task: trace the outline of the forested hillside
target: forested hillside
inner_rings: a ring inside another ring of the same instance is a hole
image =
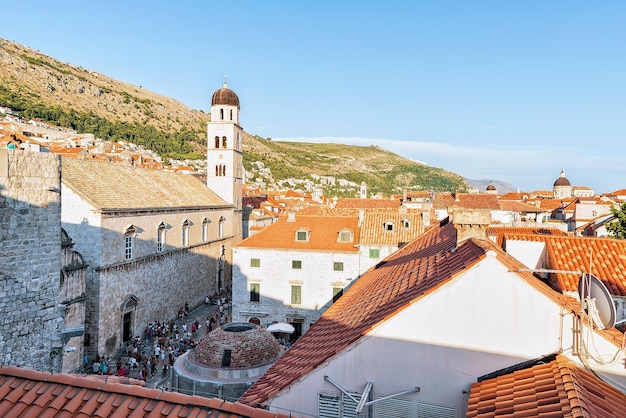
[[[80,133],[93,133],[96,137],[111,141],[122,141],[143,145],[167,159],[203,159],[206,154],[206,125],[211,115],[187,107],[179,101],[80,67],[65,63],[16,43],[0,39],[0,106],[10,107],[23,118],[38,120],[73,129]],[[363,147],[334,144],[283,143],[245,134],[244,141],[244,164],[249,171],[254,171],[257,161],[271,171],[273,180],[293,178],[308,179],[317,176],[331,176],[359,184],[365,180],[371,193],[381,192],[387,195],[403,190],[424,190],[447,191],[466,190],[464,178],[451,172],[417,163],[377,147]]]

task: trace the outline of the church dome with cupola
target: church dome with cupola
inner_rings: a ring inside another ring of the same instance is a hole
[[[571,185],[570,181],[565,177],[564,170],[561,170],[560,176],[555,180],[553,187],[553,194],[555,199],[561,199],[568,198],[572,196],[573,187]]]
[[[239,110],[240,106],[239,98],[236,93],[228,87],[225,79],[224,81],[223,87],[215,91],[213,94],[211,102],[211,106],[221,105],[236,106]]]
[[[565,177],[564,170],[562,170],[560,174],[559,178],[556,179],[553,185],[554,186],[571,186],[571,184],[569,180]]]

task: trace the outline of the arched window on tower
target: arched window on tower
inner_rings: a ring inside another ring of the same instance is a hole
[[[230,119],[232,122],[233,118],[233,111],[234,110],[230,109]]]
[[[215,136],[215,149],[219,149],[220,145],[220,143],[219,136]]]
[[[223,174],[221,175],[226,176],[226,166],[224,165],[222,169],[223,169]]]
[[[219,167],[217,164],[215,167],[215,175],[216,177],[219,176],[219,171],[218,173]]]
[[[224,109],[222,109],[224,108],[220,109],[220,114],[221,120],[224,120]]]
[[[227,138],[228,137],[224,136],[222,138],[222,148],[227,148]]]

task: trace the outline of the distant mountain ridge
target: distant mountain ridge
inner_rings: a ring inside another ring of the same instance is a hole
[[[467,183],[481,192],[484,192],[489,184],[493,184],[496,188],[496,192],[499,194],[511,193],[518,192],[518,188],[508,183],[502,181],[496,180],[488,180],[484,179],[478,180],[466,179]]]
[[[100,73],[62,62],[44,54],[8,40],[0,39],[0,106],[17,107],[29,115],[40,116],[45,121],[69,127],[61,122],[76,115],[82,119],[78,126],[88,130],[90,125],[102,132],[115,131],[114,139],[154,146],[153,150],[165,157],[179,156],[193,150],[195,155],[200,156],[206,153],[206,123],[210,121],[210,114],[189,108],[179,101],[112,78]],[[375,146],[363,147],[346,145],[280,142],[246,134],[244,138],[244,165],[248,171],[258,173],[260,165],[270,172],[273,181],[289,179],[308,179],[318,176],[328,176],[346,180],[352,184],[367,183],[369,193],[397,194],[405,190],[465,191],[468,187],[464,178],[454,173],[415,162]],[[352,196],[354,190],[336,184],[325,191]],[[156,144],[144,136],[159,136],[159,141],[169,141],[168,145]],[[162,140],[160,133],[168,134]]]

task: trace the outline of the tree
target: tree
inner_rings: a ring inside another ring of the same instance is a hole
[[[623,202],[619,208],[617,208],[614,206],[611,207],[611,213],[615,216],[615,220],[610,222],[606,226],[607,231],[612,234],[615,238],[620,239],[626,239],[626,202]]]

